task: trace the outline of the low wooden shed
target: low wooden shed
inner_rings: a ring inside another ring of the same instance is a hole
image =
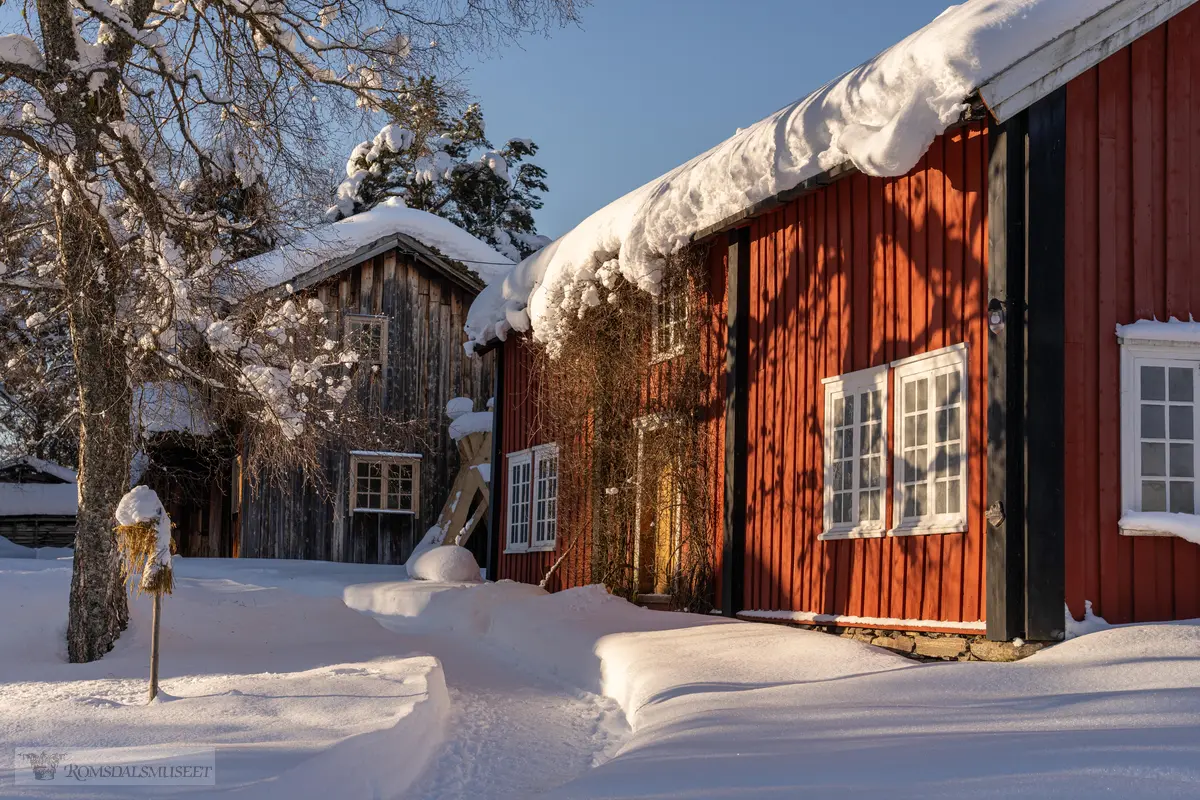
[[[77,477],[75,471],[28,455],[0,462],[0,536],[16,544],[31,548],[52,547],[70,547],[74,545],[76,515],[78,510]]]

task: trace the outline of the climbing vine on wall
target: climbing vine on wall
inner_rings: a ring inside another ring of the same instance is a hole
[[[537,354],[539,424],[544,440],[559,442],[560,556],[550,573],[567,561],[585,566],[588,581],[606,584],[613,593],[630,599],[704,612],[713,606],[713,532],[710,516],[714,464],[706,444],[705,415],[715,376],[702,367],[702,334],[711,323],[706,248],[692,247],[665,261],[659,297],[639,289],[612,271],[572,298],[555,298],[573,313],[552,354],[542,347]]]

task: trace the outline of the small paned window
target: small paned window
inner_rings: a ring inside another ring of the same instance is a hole
[[[957,345],[896,363],[893,380],[896,396],[893,528],[896,533],[955,532],[966,530],[967,466],[966,427],[967,351],[965,345]]]
[[[557,509],[558,463],[557,447],[552,446],[536,449],[534,455],[536,482],[536,502],[533,547],[553,547],[556,537]]]
[[[1179,526],[1198,525],[1196,476],[1200,474],[1200,450],[1196,442],[1200,388],[1200,344],[1187,336],[1192,326],[1177,322],[1141,322],[1121,328],[1121,371],[1122,505],[1121,532],[1130,535],[1172,535]]]
[[[381,373],[386,370],[387,364],[388,318],[384,316],[355,314],[346,314],[345,319],[345,331],[347,342],[359,355],[359,364],[369,368],[377,366]]]
[[[553,550],[556,544],[558,512],[558,450],[556,445],[548,444],[508,455],[508,512],[506,546],[506,552]]]
[[[420,456],[412,454],[386,453],[356,451],[351,454],[351,507],[353,513],[365,512],[415,514],[419,508]]]
[[[687,276],[678,270],[668,270],[660,288],[660,293],[654,298],[651,310],[652,359],[656,361],[666,360],[680,355],[683,351],[688,315]]]
[[[887,367],[883,366],[825,379],[825,526],[821,538],[826,539],[882,535],[885,529],[884,517],[886,494],[886,458]]]

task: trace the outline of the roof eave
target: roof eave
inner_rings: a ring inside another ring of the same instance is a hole
[[[979,87],[978,92],[997,121],[1003,122],[1060,88],[1076,77],[1193,4],[1197,0],[1119,0],[1097,14],[1006,68]]]
[[[360,247],[348,255],[330,260],[271,287],[276,292],[289,285],[295,291],[310,287],[338,274],[348,268],[362,263],[372,258],[397,248],[409,251],[420,261],[462,288],[478,295],[485,284],[475,273],[459,262],[441,255],[411,236],[400,232],[382,237]]]

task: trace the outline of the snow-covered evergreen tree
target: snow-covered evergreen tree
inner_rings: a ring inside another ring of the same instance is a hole
[[[346,415],[339,413],[353,356],[325,337],[328,323],[320,303],[261,293],[257,276],[243,272],[235,256],[261,229],[228,213],[230,197],[257,184],[244,169],[235,187],[239,152],[260,158],[272,195],[295,201],[323,170],[329,140],[355,109],[371,112],[399,99],[415,74],[436,74],[456,57],[574,17],[579,0],[189,0],[18,0],[0,32],[0,168],[7,179],[0,193],[0,314],[0,333],[17,337],[16,347],[41,347],[43,329],[69,345],[73,420],[79,431],[79,508],[67,637],[69,659],[90,662],[107,652],[127,622],[127,608],[113,535],[114,510],[129,486],[131,460],[137,445],[132,418],[134,391],[146,381],[174,380],[241,421],[252,452],[293,464],[314,463],[317,449]],[[213,144],[224,142],[234,146],[228,161]],[[219,185],[209,196],[197,197],[196,186]]]
[[[399,197],[409,206],[445,217],[516,261],[543,247],[550,239],[538,234],[532,212],[544,205],[540,195],[548,190],[545,170],[528,159],[537,154],[537,145],[529,139],[512,139],[495,149],[486,137],[482,110],[477,103],[470,104],[461,114],[452,113],[453,99],[430,77],[411,82],[396,101],[382,104],[394,121],[384,126],[374,138],[355,147],[346,164],[346,178],[336,190],[335,203],[326,214],[332,222],[372,208],[386,198]]]

